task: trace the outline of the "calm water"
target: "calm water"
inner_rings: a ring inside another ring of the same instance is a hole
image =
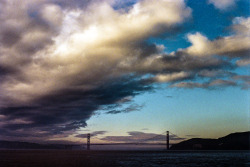
[[[105,150],[103,151],[112,150],[120,150],[137,151],[144,150],[144,151],[148,150],[152,150],[157,151],[166,149],[166,145],[162,144],[163,145],[155,145],[157,144],[153,145],[149,144],[147,145],[143,144],[139,144],[135,145],[137,144],[132,145],[128,144],[122,144],[118,145],[91,145],[91,150]],[[84,146],[85,148],[86,150],[86,146]]]
[[[51,166],[66,167],[66,166],[73,167],[117,167],[155,167],[159,166],[172,167],[239,167],[250,166],[250,151],[176,151],[172,152],[158,151],[88,151],[44,150],[2,150],[0,153],[0,166],[3,167],[47,167]]]

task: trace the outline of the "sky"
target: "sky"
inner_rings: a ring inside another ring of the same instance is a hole
[[[15,0],[0,0],[0,140],[10,140],[59,143],[71,142],[80,143],[86,142],[86,135],[90,132],[92,141],[98,143],[121,142],[135,142],[159,135],[152,142],[164,142],[166,130],[171,132],[170,139],[172,144],[192,137],[213,138],[218,138],[233,132],[249,131],[250,119],[249,92],[250,78],[249,74],[250,58],[250,32],[249,1],[245,0],[119,0],[27,0],[23,1]]]

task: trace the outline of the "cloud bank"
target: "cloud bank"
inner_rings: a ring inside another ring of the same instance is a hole
[[[160,0],[156,2],[152,0],[142,0],[126,6],[126,10],[120,7],[115,8],[116,1],[66,1],[31,0],[23,2],[15,0],[5,0],[0,2],[0,93],[0,124],[1,138],[8,139],[8,138],[25,139],[31,135],[33,140],[65,137],[72,133],[79,128],[87,126],[86,121],[93,115],[96,110],[119,105],[129,101],[135,96],[144,92],[153,90],[154,84],[167,83],[172,87],[204,88],[229,85],[234,86],[239,84],[232,80],[232,75],[237,76],[237,74],[229,74],[226,69],[249,65],[249,18],[235,18],[232,25],[232,35],[209,41],[206,36],[200,33],[188,34],[187,39],[191,42],[191,46],[187,48],[182,48],[170,54],[164,52],[164,46],[146,42],[151,37],[158,36],[164,33],[172,32],[191,18],[191,10],[183,0]],[[132,105],[122,111],[115,109],[110,110],[106,113],[114,114],[136,110],[142,106]],[[203,83],[195,83],[191,80],[202,78],[209,80]],[[246,84],[245,80],[240,79],[242,83]],[[234,63],[230,59],[238,59]],[[224,78],[220,78],[222,72]]]

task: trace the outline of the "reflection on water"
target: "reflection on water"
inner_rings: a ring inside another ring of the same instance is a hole
[[[152,166],[183,167],[239,167],[250,166],[250,152],[244,152],[222,151],[216,151],[218,152],[213,151],[187,152],[188,151],[182,152],[178,151],[174,152],[145,152],[123,152],[115,153],[117,152],[111,153],[113,152],[103,154],[98,156],[103,156],[101,161],[109,164],[113,164],[113,166],[144,166],[148,167]],[[90,157],[96,160],[96,154]]]
[[[167,151],[99,151],[67,150],[2,150],[0,153],[0,166],[7,167],[76,167],[143,167],[156,167],[160,166],[169,167],[246,167],[250,166],[250,151]]]
[[[166,149],[166,145],[163,144],[159,145],[155,145],[157,144],[152,145],[148,144],[149,145],[143,144],[137,144],[129,145],[125,144],[121,144],[119,145],[91,145],[91,150],[164,150]]]

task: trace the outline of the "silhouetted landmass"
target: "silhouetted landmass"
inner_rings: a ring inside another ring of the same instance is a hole
[[[194,138],[184,141],[174,145],[169,149],[174,150],[250,150],[250,132],[241,132],[239,133],[234,133],[227,135],[227,136],[216,139],[210,139]]]
[[[250,150],[250,132],[242,132],[238,133],[234,133],[227,135],[227,136],[216,139],[210,139],[194,138],[175,144],[171,146],[170,150]],[[68,144],[41,144],[25,142],[13,141],[0,141],[0,149],[63,149],[74,150],[82,149],[84,148],[80,145]]]
[[[56,144],[41,144],[25,142],[13,141],[0,141],[0,149],[76,149],[81,146],[78,145],[72,145]]]

